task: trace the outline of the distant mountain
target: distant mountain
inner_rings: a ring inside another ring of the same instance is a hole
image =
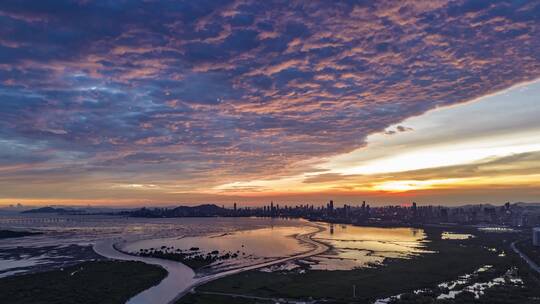
[[[40,208],[32,209],[20,212],[23,213],[27,214],[44,213],[72,213],[77,212],[77,210],[61,208],[47,207],[42,207]]]
[[[25,206],[19,203],[16,203],[0,207],[0,213],[19,212],[31,209],[31,207]]]
[[[123,214],[135,217],[205,217],[224,216],[229,214],[230,210],[220,207],[214,204],[203,204],[205,205],[193,206],[181,206],[173,208],[143,208],[131,211],[125,212]]]

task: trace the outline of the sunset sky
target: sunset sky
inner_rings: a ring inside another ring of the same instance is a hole
[[[207,203],[253,205],[270,202],[319,204],[333,198],[338,204],[368,201],[374,205],[407,203],[460,205],[469,203],[540,202],[540,1],[206,1],[133,1],[39,1],[1,0],[0,5],[0,204],[137,205],[163,205]]]

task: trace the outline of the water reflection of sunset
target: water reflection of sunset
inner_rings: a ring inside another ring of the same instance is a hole
[[[315,269],[325,269],[329,270],[342,269],[350,269],[358,267],[364,267],[370,264],[378,264],[383,262],[387,258],[406,258],[424,253],[429,253],[424,248],[425,246],[424,241],[426,237],[423,230],[414,228],[390,228],[362,227],[349,225],[333,224],[328,224],[328,229],[318,234],[317,239],[332,246],[333,250],[327,254],[313,258],[318,264],[311,267]]]

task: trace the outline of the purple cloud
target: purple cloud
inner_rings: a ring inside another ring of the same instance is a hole
[[[110,175],[134,172],[141,176],[161,174],[161,178],[183,182],[206,175],[208,180],[259,177],[291,173],[295,163],[311,157],[327,156],[350,151],[364,144],[366,136],[434,108],[463,102],[540,76],[540,2],[482,1],[425,2],[409,1],[379,1],[367,3],[311,1],[279,3],[275,1],[117,1],[106,4],[87,1],[64,1],[46,2],[5,0],[0,5],[0,148],[15,143],[31,147],[29,154],[5,149],[16,162],[41,162],[55,168],[84,168],[80,174],[90,171]]]

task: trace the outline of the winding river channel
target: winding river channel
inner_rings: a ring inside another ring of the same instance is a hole
[[[173,303],[195,287],[210,281],[248,270],[252,270],[286,262],[292,260],[305,258],[321,254],[331,249],[327,245],[313,239],[314,235],[326,229],[322,226],[318,225],[313,227],[312,231],[296,235],[297,240],[310,246],[310,250],[299,254],[275,259],[257,264],[240,267],[216,273],[201,276],[197,274],[189,267],[179,262],[161,259],[132,255],[124,253],[116,249],[116,245],[127,241],[118,237],[97,241],[94,246],[94,251],[100,255],[111,259],[131,261],[140,261],[149,264],[158,265],[164,268],[168,273],[167,277],[160,282],[159,284],[144,291],[131,298],[127,303],[132,304],[155,303],[157,304],[162,303],[164,304]]]

